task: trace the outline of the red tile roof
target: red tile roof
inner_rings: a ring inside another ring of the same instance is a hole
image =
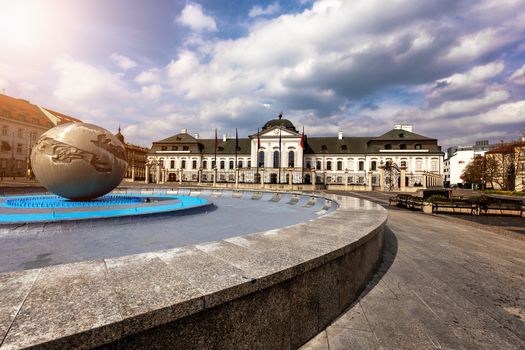
[[[75,122],[81,122],[81,120],[58,112],[52,110],[48,108],[43,108],[47,111],[54,115],[59,119],[61,120],[60,123]]]
[[[45,115],[36,105],[32,104],[28,101],[11,97],[6,95],[0,94],[0,117],[16,121],[29,123],[48,128],[52,127],[53,123]]]

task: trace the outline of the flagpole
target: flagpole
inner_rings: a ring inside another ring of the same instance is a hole
[[[238,135],[238,131],[236,127],[236,133],[235,150],[235,169],[238,169],[238,163],[237,159],[238,155],[238,142],[239,144]]]
[[[214,154],[214,168],[217,168],[217,162],[216,164],[217,154],[217,145],[218,141],[217,136],[217,128],[215,128],[215,137]]]
[[[281,181],[281,162],[282,158],[281,145],[282,140],[281,139],[281,128],[279,125],[279,151],[278,166],[279,170],[278,177],[278,182],[280,185]]]
[[[304,183],[304,166],[305,168],[304,159],[305,141],[304,130],[304,126],[303,124],[302,131],[301,143],[302,151],[302,169],[301,175],[302,175],[301,179],[301,183]]]
[[[257,176],[259,176],[259,156],[260,142],[259,127],[257,130],[257,143],[256,160],[256,174],[255,178],[257,181]],[[260,183],[260,178],[259,181]],[[256,180],[255,182],[257,182]]]

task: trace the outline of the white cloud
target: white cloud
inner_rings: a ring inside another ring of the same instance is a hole
[[[524,63],[521,67],[514,72],[513,73],[510,77],[510,79],[513,83],[521,85],[525,85],[525,65]]]
[[[157,99],[162,95],[163,91],[162,87],[160,85],[156,84],[155,85],[143,86],[142,85],[141,92],[140,91],[141,95],[142,96],[148,99]]]
[[[111,60],[118,65],[121,69],[126,70],[133,68],[137,66],[137,63],[128,57],[116,53],[112,53],[110,57]]]
[[[249,11],[248,16],[253,18],[254,17],[272,15],[279,12],[281,8],[278,2],[275,2],[271,4],[264,8],[258,5],[253,6]]]
[[[204,14],[202,7],[196,3],[189,2],[183,9],[179,17],[176,18],[176,21],[182,25],[190,27],[192,30],[200,32],[205,31],[210,31],[212,32],[217,31],[217,26],[215,21],[213,17]]]
[[[161,70],[158,68],[152,68],[150,69],[142,72],[136,76],[134,80],[139,84],[145,84],[158,82],[161,78],[160,76]]]
[[[69,57],[62,57],[55,62],[54,67],[58,74],[58,81],[53,93],[57,100],[61,103],[69,106],[79,113],[89,115],[93,118],[101,118],[106,117],[111,106],[116,106],[133,97],[132,93],[127,87],[120,74],[112,73],[102,68],[99,68],[80,61],[76,61]]]

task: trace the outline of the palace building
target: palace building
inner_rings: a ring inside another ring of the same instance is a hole
[[[202,139],[196,134],[192,136],[184,129],[178,134],[165,139],[153,142],[146,166],[146,182],[167,183],[171,182],[222,185],[226,186],[243,184],[243,186],[281,188],[285,185],[305,189],[304,185],[321,186],[331,189],[394,189],[409,191],[424,187],[443,186],[443,153],[436,139],[413,133],[411,125],[395,125],[393,129],[377,137],[349,137],[340,132],[334,137],[318,137],[305,135],[297,129],[290,120],[280,117],[269,121],[260,130],[246,138],[229,138],[224,135],[220,138]]]

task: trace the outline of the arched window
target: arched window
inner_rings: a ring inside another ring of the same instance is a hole
[[[205,169],[207,169],[207,162],[205,159],[202,164],[202,168]]]
[[[274,151],[273,156],[273,167],[275,168],[279,168],[280,166],[280,162],[279,151]]]
[[[384,149],[388,150],[392,149],[392,145],[390,144],[385,144]]]
[[[321,170],[321,167],[322,165],[320,160],[317,160],[316,163],[316,168],[317,170]]]
[[[372,161],[370,166],[370,170],[374,171],[377,170],[377,163],[376,161]]]
[[[232,160],[230,161],[229,162],[229,169],[234,169],[234,161]]]
[[[343,166],[343,162],[341,161],[337,161],[337,169],[338,171],[342,171],[343,169],[342,170]]]
[[[220,169],[225,169],[225,162],[226,161],[222,160],[220,162]]]
[[[312,161],[308,160],[306,162],[306,169],[311,169],[311,162]]]
[[[326,170],[332,170],[332,161],[327,161],[326,166]]]
[[[175,160],[171,160],[170,163],[170,168],[173,169],[175,168]]]
[[[181,163],[181,169],[185,169],[186,167],[186,160],[182,160]]]
[[[359,161],[358,166],[359,171],[364,171],[364,161]]]
[[[421,144],[415,144],[415,149],[417,150],[421,150],[422,149]]]
[[[295,153],[293,151],[289,151],[288,156],[288,167],[293,168],[294,166],[294,159]]]
[[[238,167],[239,168],[243,168],[243,160],[238,160],[237,168]]]
[[[264,157],[265,159],[264,151],[259,151],[258,158],[258,166],[260,167],[264,167]]]

